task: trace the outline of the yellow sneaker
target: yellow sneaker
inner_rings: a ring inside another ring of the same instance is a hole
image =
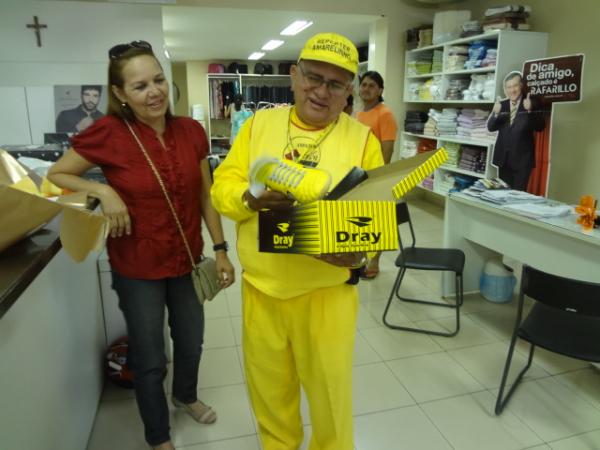
[[[266,187],[285,194],[296,200],[300,203],[308,203],[321,199],[326,193],[331,183],[331,177],[329,173],[323,170],[315,168],[308,168],[289,160],[273,158],[262,158],[255,161],[250,172],[250,182],[251,180],[250,193],[257,198]]]

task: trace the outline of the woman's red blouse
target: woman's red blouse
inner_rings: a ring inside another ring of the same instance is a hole
[[[111,267],[118,273],[129,278],[152,279],[181,276],[191,271],[191,263],[174,219],[161,189],[144,155],[123,121],[115,116],[105,116],[97,121],[83,132],[72,139],[72,147],[82,157],[101,168],[109,184],[120,196],[127,206],[132,223],[132,235],[107,239],[107,246]],[[164,148],[154,130],[141,122],[131,123],[132,127],[148,153],[161,176],[182,225],[196,262],[202,253],[203,245],[201,234],[200,205],[200,194],[202,186],[200,162],[208,154],[208,144],[205,132],[201,125],[190,118],[176,117],[167,120],[166,130],[163,136]]]

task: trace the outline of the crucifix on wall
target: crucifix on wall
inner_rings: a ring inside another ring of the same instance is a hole
[[[40,47],[42,46],[41,41],[41,35],[40,30],[44,28],[48,28],[46,24],[40,24],[38,20],[38,16],[34,16],[34,23],[32,24],[27,24],[26,27],[35,30],[35,32],[37,40],[37,46]]]

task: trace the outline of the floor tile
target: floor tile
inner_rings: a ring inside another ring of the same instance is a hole
[[[404,357],[437,352],[442,351],[441,347],[437,344],[429,337],[422,334],[397,330],[392,330],[385,327],[361,330],[361,333],[367,341],[384,360],[395,359]],[[415,324],[407,323],[409,327]]]
[[[558,381],[585,398],[597,408],[600,410],[600,370],[592,367],[567,373],[553,377]]]
[[[569,438],[549,443],[551,450],[596,450],[600,449],[600,430],[596,430],[596,431],[585,433]]]
[[[510,411],[517,416],[546,442],[553,441],[600,428],[600,411],[584,398],[579,396],[552,377],[523,383],[518,387],[504,411]],[[495,389],[492,394],[498,394]]]
[[[386,318],[388,323],[396,325],[401,325],[406,322],[411,322],[411,320],[401,311],[400,302],[396,300],[392,300]],[[378,325],[380,328],[383,324],[383,314],[387,305],[387,301],[383,301],[370,303],[365,306],[371,315],[379,318]]]
[[[241,285],[241,278],[231,287],[227,289],[227,299],[226,297],[229,313],[230,317],[238,317],[242,316],[242,308]]]
[[[508,351],[509,342],[497,342],[456,350],[452,350],[447,353],[470,373],[475,378],[488,389],[496,388],[500,386],[503,371]],[[513,357],[508,378],[510,384],[514,379],[526,362],[526,358],[515,351]],[[534,361],[523,379],[529,379],[545,377],[550,375],[538,366],[537,366]]]
[[[356,367],[353,369],[353,414],[357,415],[386,410],[415,404],[413,399],[387,366],[384,362]]]
[[[371,414],[356,416],[354,425],[355,433],[355,446],[357,450],[396,450],[400,448],[414,450],[448,450],[453,449],[417,405],[403,408]]]
[[[556,375],[580,369],[584,369],[590,365],[588,362],[558,354],[536,346],[534,353],[534,362],[552,375]],[[522,354],[528,354],[530,348],[530,344],[520,339],[517,347]]]
[[[126,388],[119,386],[112,382],[106,379],[101,399],[100,401],[122,400],[131,399],[135,398],[135,393],[133,389]]]
[[[414,399],[418,402],[424,402],[484,390],[486,389],[462,367],[445,353],[436,353],[428,355],[417,356],[390,361],[386,363]]]
[[[243,384],[223,387],[198,390],[198,397],[205,403],[214,407],[218,416],[217,422],[210,425],[205,425],[195,422],[191,417],[181,410],[174,411],[173,426],[175,430],[173,441],[176,446],[180,446],[203,443],[246,436],[255,434],[256,430],[251,417],[249,402]]]
[[[239,361],[237,352],[235,347],[227,347],[229,348],[209,349],[204,351],[202,357],[198,380],[198,389],[213,387],[223,386],[243,383],[242,370]]]
[[[369,328],[373,328],[381,326],[381,317],[379,309],[372,306],[376,303],[367,302],[369,303],[360,303],[358,312],[357,321],[357,328],[360,329]]]
[[[223,290],[217,294],[213,300],[205,302],[204,305],[205,320],[219,318],[224,318],[229,317],[229,310],[227,304],[227,292]]]
[[[515,324],[516,310],[512,308],[508,307],[476,312],[468,314],[468,317],[494,335],[499,339],[507,341],[511,339]]]
[[[457,335],[450,337],[444,337],[432,335],[432,339],[440,345],[443,349],[448,350],[474,346],[489,343],[497,342],[498,338],[484,328],[479,325],[467,316],[460,316],[460,329]],[[454,331],[456,327],[456,317],[449,317],[426,321],[420,321],[415,324],[420,328],[433,331],[446,332]]]
[[[358,331],[355,338],[354,355],[353,365],[357,366],[381,361],[382,359],[379,355],[373,348],[366,340],[363,336],[360,331]]]
[[[126,400],[118,400],[101,402],[98,409],[87,450],[147,450],[148,446],[144,438],[144,431],[142,422],[139,415],[135,399],[130,399]]]
[[[224,440],[203,444],[194,445],[182,447],[178,447],[178,449],[185,450],[260,450],[258,439],[257,435],[228,440]]]
[[[242,328],[243,324],[243,320],[241,316],[237,316],[239,317],[231,317],[231,324],[233,328],[235,345],[237,346],[242,345],[243,341],[242,336],[243,338],[243,332]]]
[[[490,392],[485,391],[422,404],[421,407],[452,446],[456,450],[518,450],[543,443],[538,436],[514,415],[507,410],[500,416],[495,416],[493,411],[495,399]]]
[[[218,319],[207,319],[205,322],[205,326],[204,349],[227,347],[235,346],[235,340],[230,318],[220,318]]]

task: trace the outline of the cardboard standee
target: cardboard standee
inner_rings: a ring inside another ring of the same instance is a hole
[[[326,199],[294,207],[291,211],[281,212],[268,210],[259,212],[259,251],[273,253],[296,253],[313,255],[351,252],[396,250],[398,246],[397,225],[395,210],[395,201],[391,198],[399,199],[430,174],[448,158],[447,152],[442,148],[434,152],[422,153],[412,158],[398,161],[367,172],[344,178],[333,190],[335,200]]]

